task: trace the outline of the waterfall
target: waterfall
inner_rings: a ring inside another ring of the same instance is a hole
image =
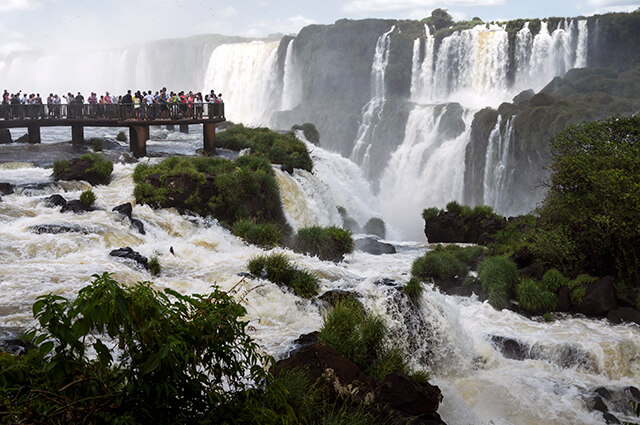
[[[576,57],[575,68],[583,68],[587,66],[588,62],[587,63],[588,32],[587,21],[583,19],[578,21],[578,39],[576,51]]]
[[[489,136],[485,161],[483,184],[483,204],[491,206],[497,210],[505,203],[506,184],[509,182],[509,176],[514,172],[513,168],[509,168],[509,148],[513,133],[512,122],[514,117],[509,117],[504,128],[504,134],[501,130],[502,116],[499,115],[495,126]]]
[[[368,164],[369,154],[369,150],[371,147],[371,134],[374,130],[377,123],[381,118],[381,114],[385,101],[385,73],[389,58],[390,34],[397,28],[393,25],[390,30],[381,35],[378,39],[376,44],[371,71],[371,86],[372,98],[363,109],[361,122],[357,134],[355,143],[350,158],[361,165],[366,168]]]
[[[434,49],[435,37],[430,33],[429,26],[425,24],[425,42],[424,55],[421,62],[420,59],[421,38],[414,40],[412,62],[412,77],[410,90],[411,98],[414,102],[419,102],[423,103],[432,98],[433,80],[434,54]]]
[[[300,103],[302,99],[302,80],[299,67],[294,52],[294,47],[295,39],[292,39],[288,44],[285,58],[282,96],[280,110],[288,110],[292,109]]]
[[[271,114],[279,105],[281,99],[274,96],[278,83],[276,79],[277,55],[279,42],[271,42],[256,41],[248,43],[224,44],[216,48],[211,55],[207,69],[204,83],[206,93],[211,88],[224,87],[225,110],[226,116],[230,120],[250,125],[263,125],[269,122]]]

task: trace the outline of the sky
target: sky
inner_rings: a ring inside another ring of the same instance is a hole
[[[184,37],[192,35],[214,33],[255,38],[277,33],[296,34],[302,27],[312,24],[330,24],[341,18],[353,19],[374,18],[419,19],[429,16],[432,9],[445,8],[458,21],[478,16],[485,21],[500,21],[518,18],[530,18],[587,16],[614,11],[633,11],[640,7],[640,0],[377,0],[236,0],[232,1],[208,0],[0,0],[0,58],[14,51],[37,49],[96,49],[125,46],[151,40]]]

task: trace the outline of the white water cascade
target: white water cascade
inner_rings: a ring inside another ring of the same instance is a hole
[[[435,38],[430,32],[429,26],[425,24],[424,56],[420,62],[420,49],[422,41],[420,38],[414,39],[412,62],[412,77],[410,91],[412,101],[417,102],[424,103],[432,99],[434,63],[434,50]]]
[[[369,152],[371,145],[371,133],[375,130],[375,126],[380,120],[385,101],[385,73],[389,58],[390,34],[396,29],[393,25],[391,29],[380,36],[377,41],[371,70],[372,92],[371,100],[367,103],[363,109],[361,122],[357,134],[355,143],[350,158],[359,164],[364,168],[368,166]]]
[[[499,115],[495,126],[489,136],[484,168],[483,189],[483,204],[493,206],[504,205],[505,201],[504,197],[506,192],[505,187],[509,179],[509,175],[515,171],[508,167],[510,143],[513,135],[512,121],[513,117],[509,117],[504,128],[504,136],[501,130],[502,116]]]
[[[272,112],[278,108],[280,101],[280,97],[274,96],[280,86],[277,77],[277,54],[279,42],[271,42],[256,41],[248,43],[225,44],[216,48],[211,56],[205,76],[205,87],[224,87],[225,111],[227,119],[250,125],[258,125],[268,123]]]
[[[295,41],[293,38],[288,44],[284,64],[284,70],[282,96],[280,107],[280,110],[288,110],[292,109],[300,103],[302,99],[302,78],[300,68],[293,50]]]

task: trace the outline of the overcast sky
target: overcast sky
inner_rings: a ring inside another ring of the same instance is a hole
[[[295,34],[306,24],[330,24],[341,18],[357,19],[368,18],[380,18],[419,19],[430,15],[430,11],[438,7],[447,9],[456,20],[467,19],[477,16],[486,21],[557,16],[569,17],[614,11],[631,11],[640,7],[640,0],[395,0],[239,0],[231,1],[209,0],[0,0],[0,57],[14,50],[45,48],[92,48],[116,47],[149,40],[180,37],[205,33],[259,37],[274,33]]]

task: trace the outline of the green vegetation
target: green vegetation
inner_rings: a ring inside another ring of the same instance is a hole
[[[323,260],[333,261],[337,262],[342,260],[345,254],[353,252],[354,246],[351,231],[335,227],[324,228],[317,226],[299,229],[293,248],[295,251],[318,257]]]
[[[267,375],[262,366],[264,360],[258,353],[256,345],[246,333],[245,310],[228,295],[214,288],[211,294],[186,296],[168,289],[163,292],[153,289],[148,281],[122,286],[107,273],[95,276],[92,284],[82,289],[75,300],[71,301],[58,295],[40,296],[32,308],[38,327],[27,335],[34,347],[25,355],[16,356],[0,353],[0,388],[4,420],[13,423],[107,423],[119,424],[148,423],[168,424],[181,423],[221,423],[229,421],[228,411],[251,393],[249,382],[253,379],[259,386],[266,382]],[[255,405],[251,412],[259,414]]]
[[[213,216],[230,227],[238,220],[251,220],[257,223],[275,223],[283,232],[287,227],[280,199],[279,188],[272,168],[268,161],[263,158],[247,155],[239,158],[235,161],[218,158],[198,157],[172,157],[152,166],[140,164],[136,167],[133,177],[136,184],[134,194],[138,203],[167,208],[172,207],[189,210],[204,216]]]
[[[568,280],[563,274],[556,269],[550,269],[543,275],[541,283],[544,289],[553,293],[556,294],[561,287],[567,284]]]
[[[305,123],[301,125],[294,125],[292,128],[293,131],[302,130],[305,138],[311,143],[315,145],[319,145],[320,139],[320,135],[317,129],[314,124],[310,123]]]
[[[425,221],[426,222],[435,218],[443,211],[438,208],[434,207],[430,207],[423,210],[422,216]]]
[[[488,292],[489,302],[494,308],[499,309],[508,307],[510,300],[519,281],[517,265],[507,258],[502,256],[496,256],[485,259],[478,267],[478,277],[484,290]]]
[[[59,176],[69,171],[69,163],[68,161],[63,159],[64,160],[58,160],[54,161],[53,168],[53,175],[55,176]]]
[[[81,203],[87,207],[89,207],[93,205],[96,199],[96,197],[93,191],[91,190],[87,190],[82,192],[79,199]]]
[[[96,152],[101,152],[103,149],[103,139],[97,138],[91,138],[90,141],[92,148],[93,151]]]
[[[432,250],[426,252],[424,256],[415,260],[412,266],[412,277],[424,282],[435,279],[447,282],[453,280],[457,277],[464,278],[468,273],[470,269],[477,261],[484,252],[484,248],[480,246],[463,247],[456,245],[438,245]]]
[[[549,184],[549,191],[539,211],[541,228],[556,235],[549,240],[560,242],[562,250],[558,255],[568,251],[571,261],[576,261],[577,253],[585,260],[578,264],[579,269],[587,272],[596,271],[600,275],[610,274],[622,281],[631,283],[640,281],[640,181],[637,177],[640,166],[640,116],[626,118],[617,117],[570,127],[558,134],[552,142],[552,173]],[[551,258],[550,264],[571,275],[565,259]]]
[[[282,241],[282,233],[278,226],[272,223],[264,223],[260,224],[248,219],[242,219],[235,222],[232,229],[232,233],[237,236],[242,238],[248,242],[265,248],[270,248],[279,245]]]
[[[229,149],[238,151],[249,148],[251,154],[265,158],[273,163],[283,164],[311,171],[313,166],[307,150],[305,144],[296,138],[292,133],[280,134],[266,128],[249,128],[239,125],[218,134],[216,138],[216,143],[217,147]]]
[[[598,279],[587,274],[581,274],[574,279],[568,282],[567,285],[569,288],[572,302],[577,304],[581,304],[583,299],[586,294],[587,287]]]
[[[397,350],[386,348],[384,344],[387,330],[383,321],[380,317],[366,313],[363,306],[357,300],[348,298],[338,302],[325,318],[318,336],[320,340],[334,348],[352,361],[366,373],[379,379],[383,379],[386,374],[397,372],[407,373],[408,367],[403,357]]]
[[[90,173],[94,173],[96,174],[105,180],[109,178],[113,170],[113,163],[100,154],[94,153],[90,153],[81,156],[80,159],[86,161],[87,161],[91,164],[90,167],[85,170],[85,172]]]
[[[454,23],[452,16],[448,13],[446,9],[438,8],[431,11],[431,16],[422,20],[422,22],[428,24],[436,30],[447,28],[453,25]]]
[[[517,297],[521,308],[526,311],[533,314],[544,314],[555,310],[557,305],[557,298],[556,294],[546,289],[539,283],[531,279],[525,279],[517,286]]]
[[[403,292],[411,299],[414,304],[417,304],[422,293],[424,288],[423,289],[422,283],[419,279],[414,276],[412,276],[408,282],[403,288]]]
[[[124,131],[120,131],[116,136],[116,140],[120,141],[121,142],[125,142],[128,140],[127,136]]]
[[[318,291],[318,278],[313,274],[305,270],[301,270],[291,264],[287,257],[283,254],[279,253],[275,253],[267,256],[259,256],[250,260],[248,266],[249,272],[255,276],[260,276],[265,270],[267,279],[279,285],[283,285],[292,289],[296,295],[306,298],[311,298],[317,295]]]
[[[154,276],[155,276],[159,275],[161,271],[161,267],[157,256],[154,256],[149,259],[148,265],[150,273]]]

